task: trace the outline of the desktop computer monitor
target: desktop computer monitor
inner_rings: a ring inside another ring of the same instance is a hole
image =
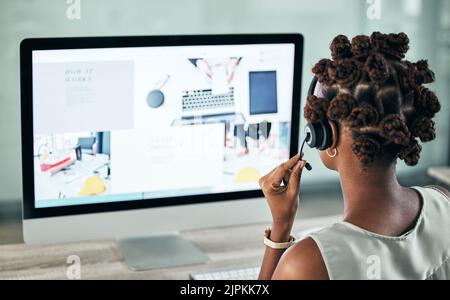
[[[303,39],[300,34],[260,34],[255,35],[229,35],[58,38],[25,39],[21,44],[21,96],[23,183],[23,230],[25,242],[31,244],[75,241],[102,238],[130,239],[188,229],[271,220],[258,185],[258,178],[297,152],[298,138]]]

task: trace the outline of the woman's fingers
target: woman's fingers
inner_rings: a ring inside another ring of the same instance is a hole
[[[303,151],[300,155],[296,155],[291,158],[291,159],[284,163],[285,164],[284,168],[287,168],[287,171],[285,171],[282,180],[285,185],[288,185],[292,171],[292,170],[301,158],[302,158],[304,154]],[[283,164],[278,167],[279,168],[283,166]],[[275,171],[277,169],[276,167]]]
[[[287,161],[281,164],[266,175],[261,178],[259,182],[260,185],[263,190],[268,187],[276,191],[280,191],[282,187],[282,182],[284,182],[286,186],[290,180],[292,169],[300,159],[302,155],[296,155]],[[283,186],[283,191],[285,188]]]
[[[296,155],[287,161],[279,165],[275,170],[272,175],[272,180],[276,181],[281,183],[281,181],[285,176],[289,174],[290,170],[294,167],[297,162],[299,161],[300,157],[299,155]]]
[[[291,171],[287,172],[283,178],[283,181],[284,185],[288,185],[291,173]]]
[[[301,177],[302,171],[306,163],[306,161],[302,160],[296,164],[291,173],[290,180],[290,182],[288,186],[288,190],[293,193],[297,194],[299,190],[300,179]]]

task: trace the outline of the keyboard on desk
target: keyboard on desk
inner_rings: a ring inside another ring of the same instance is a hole
[[[196,280],[257,280],[260,271],[260,267],[246,267],[248,268],[226,269],[220,269],[202,272],[199,272],[190,274],[191,279]]]
[[[182,109],[183,113],[193,113],[197,114],[203,112],[207,113],[210,111],[215,111],[217,113],[234,112],[234,88],[230,86],[229,92],[225,94],[218,95],[214,95],[211,89],[199,90],[189,90],[183,91],[182,100]]]

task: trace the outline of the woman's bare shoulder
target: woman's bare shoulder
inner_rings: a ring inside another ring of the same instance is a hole
[[[273,279],[279,279],[298,280],[302,279],[311,280],[325,280],[329,279],[328,273],[320,251],[316,243],[312,238],[308,237],[298,242],[286,251],[281,258],[273,275]]]

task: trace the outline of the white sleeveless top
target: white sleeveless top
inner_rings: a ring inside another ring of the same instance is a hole
[[[330,280],[331,279],[450,279],[450,199],[440,190],[430,187],[411,187],[421,194],[422,206],[420,214],[413,229],[400,236],[393,237],[376,234],[344,221],[338,222],[309,235],[317,244],[327,269]]]

